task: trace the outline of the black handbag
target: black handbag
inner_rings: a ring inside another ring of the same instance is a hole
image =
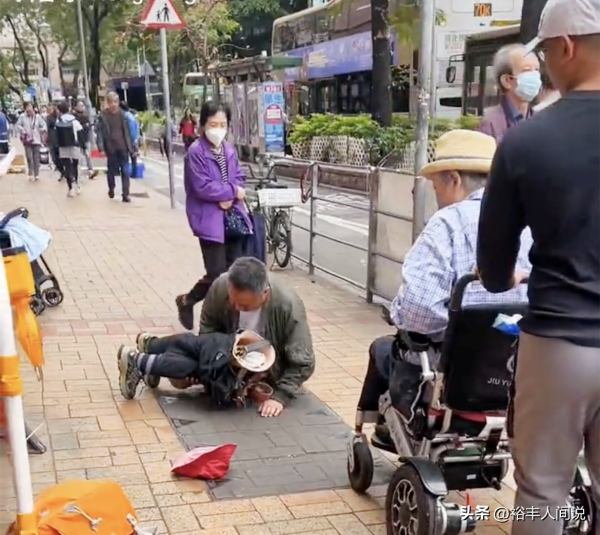
[[[233,207],[226,211],[224,216],[225,228],[225,234],[228,239],[238,239],[252,234],[252,232],[245,220],[243,216],[237,208]]]

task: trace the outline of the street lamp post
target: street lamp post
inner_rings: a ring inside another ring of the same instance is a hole
[[[86,94],[86,106],[88,109],[88,114],[91,115],[91,96],[89,84],[86,53],[85,40],[83,21],[83,16],[81,0],[77,0],[77,14],[81,55],[81,65],[83,77],[85,96]]]

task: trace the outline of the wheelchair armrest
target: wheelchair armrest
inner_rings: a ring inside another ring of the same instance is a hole
[[[426,352],[431,347],[432,343],[430,339],[425,335],[417,333],[400,330],[398,332],[401,340],[404,344],[408,350],[419,353]]]

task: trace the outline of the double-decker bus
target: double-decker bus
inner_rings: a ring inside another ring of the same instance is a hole
[[[467,38],[465,46],[465,54],[459,59],[463,65],[465,75],[462,84],[462,108],[463,114],[482,115],[485,109],[498,103],[500,99],[493,72],[493,58],[497,51],[503,46],[514,43],[519,42],[520,25],[513,25],[472,35]]]
[[[370,111],[372,75],[371,12],[370,0],[333,0],[327,4],[314,7],[277,19],[273,26],[272,54],[299,57],[303,59],[303,67],[285,70],[285,82],[302,85],[303,90],[296,93],[306,96],[302,106],[309,112],[356,113]],[[467,36],[493,27],[519,22],[523,0],[491,0],[482,3],[471,0],[435,0],[439,15],[435,33],[434,57],[436,89],[435,95],[437,116],[459,116],[462,106],[463,69],[461,64],[455,64],[454,80],[447,82],[446,71],[454,56],[463,54]],[[404,72],[405,80],[409,75],[409,65],[417,66],[418,51],[412,54],[415,61],[411,62],[411,51],[402,38],[392,33],[391,52],[395,69],[395,74]],[[393,100],[396,113],[408,111],[408,96],[405,91],[395,93]],[[390,13],[393,20],[394,10],[410,0],[390,0]]]

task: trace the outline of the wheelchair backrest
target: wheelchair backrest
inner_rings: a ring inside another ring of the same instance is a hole
[[[442,347],[440,369],[445,375],[442,402],[451,409],[472,412],[501,411],[506,410],[508,404],[510,387],[512,382],[518,338],[505,334],[493,327],[498,314],[512,315],[516,314],[525,315],[527,304],[487,304],[485,305],[470,305],[449,311],[449,322]]]

